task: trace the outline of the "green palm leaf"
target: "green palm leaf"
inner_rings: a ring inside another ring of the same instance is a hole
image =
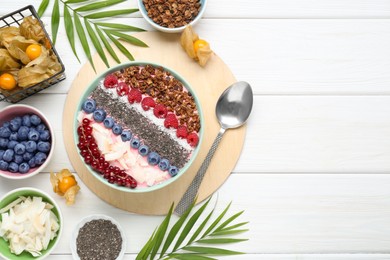
[[[215,258],[199,255],[200,254],[189,253],[191,254],[174,254],[173,253],[172,258],[180,260],[218,260]]]
[[[75,11],[74,14],[74,21],[77,33],[81,43],[84,51],[94,71],[96,71],[95,66],[94,66],[89,46],[85,33],[84,29],[80,20],[77,13]]]
[[[92,11],[104,8],[110,6],[123,2],[127,0],[107,0],[105,1],[97,2],[95,3],[87,4],[83,6],[76,8],[75,11],[78,12]]]
[[[128,25],[121,24],[115,23],[111,23],[97,22],[96,25],[109,28],[116,29],[122,31],[133,31],[140,32],[145,31],[144,29]]]
[[[208,221],[211,217],[214,211],[214,208],[204,220],[189,240],[187,244],[188,245],[192,243],[198,236],[201,232],[207,223]]]
[[[85,2],[90,0],[67,0],[65,3],[67,4],[80,3]]]
[[[100,57],[108,68],[109,68],[109,64],[107,59],[100,42],[95,32],[89,22],[85,17],[84,19],[84,23],[90,38],[94,46]]]
[[[42,1],[38,9],[37,13],[40,18],[43,15],[47,8],[50,0],[42,0]]]
[[[230,207],[231,203],[229,203],[227,207],[224,210],[217,218],[209,227],[204,233],[201,238],[203,238],[207,236],[215,227],[221,220],[224,216]]]
[[[115,36],[120,37],[120,39],[137,46],[144,47],[148,47],[148,45],[142,41],[134,37],[120,32],[115,30],[105,30],[106,33]]]
[[[133,13],[138,11],[138,9],[126,9],[122,10],[116,10],[99,12],[91,14],[85,16],[85,18],[90,19],[95,19],[108,18],[120,15],[129,14]]]
[[[59,2],[58,0],[55,0],[52,13],[51,25],[52,29],[52,34],[53,44],[55,44],[57,36],[60,20]]]
[[[174,251],[177,250],[189,233],[193,227],[195,223],[199,218],[208,204],[210,200],[210,198],[202,207],[198,209],[198,210],[188,221],[186,225],[180,235],[173,249]]]
[[[147,258],[147,257],[150,253],[153,247],[153,239],[155,235],[157,228],[153,233],[152,235],[144,246],[139,253],[136,258],[136,260],[143,260]]]
[[[214,230],[217,232],[220,231],[234,220],[241,215],[244,211],[240,211],[242,212],[239,212],[234,215],[225,221],[218,227]]]
[[[67,6],[65,4],[64,7],[64,20],[65,28],[68,40],[70,44],[72,50],[78,61],[80,62],[75,47],[74,31],[74,27],[71,15],[70,14]]]
[[[224,227],[221,231],[226,231],[238,228],[239,227],[243,226],[249,223],[250,222],[242,222],[228,227]]]
[[[169,224],[173,209],[173,203],[166,217],[162,223],[157,230],[153,243],[154,243],[154,245],[150,255],[150,259],[153,259],[157,253],[162,243]]]
[[[245,254],[241,252],[240,252],[223,249],[219,248],[211,247],[190,246],[186,246],[188,247],[183,248],[183,250],[189,251],[197,253],[205,254],[218,255],[234,255]]]
[[[209,235],[211,236],[224,236],[237,234],[242,233],[248,231],[248,229],[239,229],[235,230],[226,230],[217,232],[213,232],[213,233]]]
[[[118,57],[113,49],[111,45],[105,37],[103,33],[95,23],[95,28],[100,38],[100,39],[104,45],[106,49],[114,60],[118,63],[120,63],[120,61]]]
[[[109,34],[106,34],[109,38],[116,46],[129,60],[133,61],[134,59],[134,58],[130,52],[119,42],[116,38]]]
[[[213,238],[209,239],[202,239],[197,241],[197,243],[206,244],[221,244],[236,243],[244,241],[246,241],[249,239],[244,239],[226,238]]]

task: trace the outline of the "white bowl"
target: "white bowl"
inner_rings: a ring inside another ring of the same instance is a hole
[[[168,33],[179,33],[183,31],[187,25],[185,26],[178,27],[172,28],[164,27],[156,23],[149,17],[143,2],[143,0],[137,0],[140,12],[147,22],[151,25],[156,29],[163,32]],[[207,0],[200,0],[201,6],[198,14],[188,25],[194,26],[201,18],[203,15],[205,11],[207,3]]]
[[[4,171],[0,170],[0,176],[10,179],[25,179],[33,176],[37,174],[43,170],[48,164],[53,156],[55,144],[55,138],[53,128],[49,121],[46,117],[41,111],[34,107],[27,105],[18,104],[12,105],[6,107],[0,111],[0,126],[5,122],[10,120],[17,116],[21,116],[27,114],[34,114],[38,115],[46,126],[50,133],[51,138],[50,139],[51,147],[46,159],[44,163],[37,167],[32,168],[26,173],[15,173],[8,171]]]
[[[70,246],[72,254],[74,260],[80,260],[80,259],[77,252],[77,243],[76,243],[79,232],[80,229],[87,223],[93,220],[98,220],[100,219],[107,220],[111,221],[114,225],[116,225],[121,235],[122,239],[122,245],[121,250],[116,260],[119,260],[123,258],[125,253],[127,241],[126,242],[126,237],[121,226],[120,225],[116,220],[111,217],[101,214],[94,214],[88,216],[84,218],[78,223],[73,232],[71,237]]]

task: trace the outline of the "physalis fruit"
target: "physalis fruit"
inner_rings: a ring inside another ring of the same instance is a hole
[[[59,173],[55,173],[51,172],[50,175],[50,181],[52,185],[53,189],[54,192],[61,196],[65,197],[67,206],[68,205],[72,205],[75,201],[75,197],[80,189],[79,185],[78,185],[74,175],[67,169],[62,169]]]

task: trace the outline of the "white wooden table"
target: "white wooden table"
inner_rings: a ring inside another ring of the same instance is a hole
[[[213,49],[229,66],[238,80],[245,80],[251,83],[255,93],[253,113],[249,121],[246,142],[242,155],[234,171],[218,192],[218,212],[231,200],[233,211],[246,210],[241,219],[250,221],[250,232],[244,235],[251,240],[227,248],[244,251],[247,255],[225,259],[319,260],[379,260],[390,259],[390,0],[246,0],[242,1],[210,0],[203,20],[194,29],[210,42]],[[0,195],[19,186],[34,186],[51,193],[48,172],[72,167],[65,151],[62,135],[62,110],[68,89],[81,66],[74,57],[67,41],[63,25],[61,25],[57,48],[65,64],[67,79],[58,85],[23,101],[42,110],[54,126],[57,144],[55,155],[46,172],[25,181],[18,182],[0,179]],[[82,217],[94,213],[102,213],[112,216],[124,226],[128,241],[126,259],[133,259],[154,229],[162,220],[163,216],[141,216],[117,209],[103,202],[81,183],[81,191],[74,206],[68,208],[62,199],[56,196],[65,216],[65,230],[58,246],[49,259],[71,259],[69,241],[72,229]],[[29,4],[39,7],[40,0],[1,0],[0,16]],[[152,30],[137,13],[131,18],[119,18],[121,22],[134,24]],[[43,19],[50,31],[50,9]],[[136,7],[136,1],[132,0],[126,3],[131,7]],[[9,104],[1,103],[0,108]],[[81,55],[83,63],[87,60]]]

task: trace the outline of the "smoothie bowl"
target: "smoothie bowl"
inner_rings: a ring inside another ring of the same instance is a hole
[[[112,68],[97,77],[88,87],[79,101],[73,123],[74,138],[80,157],[85,163],[89,171],[99,180],[115,189],[128,192],[146,192],[159,189],[173,182],[185,173],[194,160],[200,147],[203,135],[203,116],[198,99],[188,83],[177,73],[172,70],[161,65],[145,62],[128,62]]]

